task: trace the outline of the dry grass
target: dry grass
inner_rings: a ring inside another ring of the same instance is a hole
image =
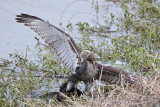
[[[160,74],[157,74],[151,78],[147,79],[142,78],[141,81],[142,84],[136,86],[134,85],[130,87],[125,85],[125,88],[123,83],[120,85],[108,85],[104,86],[104,88],[99,89],[99,86],[96,87],[94,91],[91,96],[82,95],[79,97],[74,96],[70,97],[64,95],[65,99],[63,101],[59,102],[55,101],[55,99],[50,99],[49,101],[45,101],[41,99],[37,100],[38,99],[26,99],[27,103],[27,105],[32,106],[45,106],[50,107],[54,106],[61,107],[66,106],[73,107],[77,106],[75,107],[159,107],[160,105]]]
[[[119,85],[121,86],[114,85],[104,87],[107,88],[111,87],[113,88],[108,91],[109,92],[99,93],[97,97],[91,99],[90,97],[87,101],[87,104],[84,106],[95,106],[110,107],[108,106],[115,107],[120,107],[118,106],[125,107],[131,107],[129,106],[138,107],[150,107],[154,106],[159,107],[160,105],[160,79],[160,75],[158,74],[153,77],[154,78],[146,79],[142,79],[142,85],[136,86],[127,87],[123,87],[123,84]],[[106,94],[106,96],[103,95]]]

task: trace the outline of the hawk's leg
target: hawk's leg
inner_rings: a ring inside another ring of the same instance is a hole
[[[85,84],[85,86],[86,84],[85,89],[83,93],[86,95],[87,95],[91,94],[91,90],[93,85],[93,81],[89,80],[91,81],[86,81]]]
[[[72,74],[69,78],[67,82],[67,86],[66,91],[70,91],[72,88],[77,89],[77,86],[79,79],[77,76],[78,76],[77,73],[73,73],[75,74]]]

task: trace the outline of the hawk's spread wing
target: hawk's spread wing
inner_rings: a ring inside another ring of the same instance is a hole
[[[28,26],[36,32],[41,38],[45,40],[45,42],[51,46],[58,56],[60,60],[65,66],[74,71],[77,65],[78,60],[80,52],[77,46],[72,38],[67,34],[58,28],[48,22],[45,21],[37,17],[28,15],[26,14],[20,14],[22,15],[17,15],[17,19],[16,17],[17,22],[22,23],[24,23],[25,26]]]

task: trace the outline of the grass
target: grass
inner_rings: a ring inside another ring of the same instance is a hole
[[[103,21],[105,22],[103,26],[101,25],[91,26],[86,22],[79,22],[74,26],[71,22],[68,26],[67,25],[68,29],[76,27],[83,37],[80,40],[79,45],[81,49],[87,49],[93,52],[98,56],[97,60],[111,65],[116,66],[116,61],[120,61],[121,63],[118,67],[135,75],[141,76],[147,79],[143,79],[143,88],[137,87],[124,87],[123,83],[119,86],[112,84],[106,85],[103,87],[99,88],[99,85],[94,91],[92,96],[82,96],[78,98],[74,96],[70,97],[65,96],[66,98],[61,102],[57,102],[54,97],[48,101],[45,99],[37,98],[34,96],[30,96],[34,93],[44,94],[46,93],[55,91],[59,86],[66,79],[55,78],[60,75],[67,76],[72,73],[58,61],[54,53],[48,47],[41,44],[37,45],[35,50],[26,49],[26,53],[20,54],[17,52],[10,54],[10,58],[6,59],[0,59],[0,106],[68,106],[110,106],[114,107],[121,106],[159,106],[160,104],[160,73],[160,28],[160,2],[152,0],[133,0],[131,1],[126,1],[120,2],[122,8],[124,12],[121,17],[116,17],[112,12],[110,16],[112,20],[108,21]],[[106,26],[112,24],[117,26],[117,30],[112,33],[108,27],[106,30]],[[96,45],[95,43],[96,41],[91,36],[96,35],[99,37],[105,39]],[[98,8],[97,5],[95,5],[96,12]],[[111,43],[107,42],[108,38]]]

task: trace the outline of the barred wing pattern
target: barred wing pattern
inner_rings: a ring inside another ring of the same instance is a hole
[[[41,38],[45,40],[45,43],[49,44],[53,49],[58,56],[58,57],[63,64],[71,70],[74,71],[77,66],[78,59],[80,54],[80,52],[77,46],[72,38],[67,34],[63,31],[51,24],[50,23],[43,20],[37,17],[25,14],[20,14],[22,15],[17,15],[17,19],[16,17],[17,22],[22,23],[24,23],[25,26],[28,26],[36,32]]]

